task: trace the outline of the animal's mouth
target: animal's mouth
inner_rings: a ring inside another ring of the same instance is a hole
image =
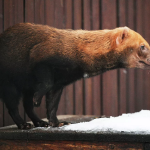
[[[139,63],[141,63],[145,65],[146,66],[150,66],[150,64],[147,64],[147,63],[143,61],[139,61]]]

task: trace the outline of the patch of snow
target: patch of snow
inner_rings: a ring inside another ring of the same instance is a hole
[[[117,117],[103,118],[98,118],[93,120],[89,122],[85,122],[74,124],[69,125],[61,127],[59,127],[59,129],[64,130],[84,132],[95,132],[93,133],[110,131],[113,132],[128,132],[132,133],[133,132],[138,134],[142,133],[146,134],[150,134],[150,111],[148,110],[142,110],[139,112],[126,114],[122,114],[122,115]]]

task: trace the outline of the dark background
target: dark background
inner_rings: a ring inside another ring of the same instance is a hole
[[[150,0],[0,0],[0,33],[7,29],[8,27],[20,22],[29,22],[49,25],[54,27],[61,28],[96,30],[99,29],[112,29],[121,26],[127,26],[138,32],[150,43]],[[110,71],[101,75],[92,78],[79,80],[75,83],[68,86],[64,89],[59,107],[58,114],[69,114],[100,115],[109,115],[116,116],[125,113],[140,111],[142,109],[150,109],[150,70],[126,69],[117,69],[119,70]],[[0,126],[14,124],[7,111],[7,110],[2,102],[0,102]],[[36,108],[37,114],[42,118],[46,117],[45,101],[42,101],[40,108]],[[20,102],[19,110],[22,117],[28,120],[25,114],[22,106],[22,102]]]

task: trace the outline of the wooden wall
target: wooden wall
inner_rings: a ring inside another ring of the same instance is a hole
[[[145,37],[148,42],[150,42],[150,0],[0,0],[0,33],[10,26],[20,22],[32,22],[42,24],[46,24],[55,27],[65,29],[84,29],[88,30],[107,29],[105,28],[112,29],[121,26],[127,26],[135,30]],[[58,114],[70,114],[99,115],[109,115],[116,116],[125,113],[140,111],[142,109],[150,109],[150,71],[146,70],[145,71],[137,69],[119,69],[104,73],[104,74],[88,79],[82,79],[68,86],[64,89],[59,107]],[[0,126],[5,126],[13,123],[3,103],[0,101]],[[43,100],[40,108],[36,108],[37,114],[42,118],[46,117],[45,103]],[[21,116],[28,121],[23,109],[21,101],[19,107]]]

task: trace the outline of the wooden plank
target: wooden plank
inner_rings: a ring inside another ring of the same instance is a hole
[[[0,0],[0,33],[2,33],[4,29],[3,30],[3,25],[4,21],[3,23],[4,19],[4,13],[3,15],[4,4],[3,0]]]
[[[55,15],[54,20],[54,26],[57,28],[61,29],[65,28],[64,17],[64,1],[62,0],[55,0],[55,12],[54,17]],[[65,98],[66,89],[64,87],[63,92],[64,93],[62,93],[58,109],[57,114],[65,114],[65,105],[66,107]]]
[[[17,150],[21,149],[22,150],[26,150],[41,149],[50,149],[55,150],[64,149],[71,150],[80,149],[78,150],[85,149],[92,150],[103,149],[107,149],[112,150],[110,149],[120,150],[124,149],[128,150],[132,149],[133,150],[143,150],[144,148],[144,144],[142,143],[136,143],[114,142],[97,142],[79,141],[26,141],[16,140],[12,141],[8,140],[0,140],[0,143],[3,143],[0,145],[0,149],[7,150],[11,149],[12,150]]]
[[[135,106],[136,111],[141,111],[139,110],[144,109],[144,92],[145,88],[143,80],[144,78],[144,73],[145,71],[141,69],[136,69],[135,72],[135,81],[136,79],[135,88],[135,97],[136,101]],[[135,18],[136,16],[135,20],[136,18],[136,31],[142,35],[143,37],[144,33],[144,26],[143,21],[144,23],[143,12],[143,2],[141,0],[137,0],[136,3],[136,13]]]
[[[24,7],[25,11],[25,19],[24,17],[25,22],[35,23],[34,22],[35,19],[34,14],[35,14],[34,11],[35,13],[34,0],[25,0],[25,7],[24,5],[25,9]],[[26,114],[25,119],[27,121],[31,120],[30,119]]]
[[[4,20],[4,16],[3,11],[4,7],[3,3],[4,5],[3,0],[0,0],[0,35],[2,33],[4,29],[3,28]],[[4,122],[3,121],[3,103],[0,99],[0,127],[2,127]]]
[[[66,99],[65,101],[66,93],[66,88],[64,88],[62,93],[61,96],[58,108],[57,115],[61,115],[66,114],[66,108],[65,110],[66,104]]]
[[[95,0],[93,1],[92,2],[92,17],[91,15],[92,20],[92,24],[91,25],[93,30],[99,30],[100,28],[100,18],[101,20],[100,15],[100,1],[99,0]]]
[[[54,14],[55,10],[53,9],[55,9],[54,5],[55,7],[54,3],[55,5],[54,0],[45,0],[45,23],[50,26],[54,26]]]
[[[71,84],[66,87],[65,98],[65,106],[66,104],[65,109],[65,113],[68,114],[73,114],[74,112],[74,84]],[[72,29],[72,22],[73,20],[72,15],[73,15],[72,8],[72,4],[73,6],[72,0],[65,0],[65,28],[68,29]]]
[[[92,93],[92,78],[86,78],[88,79],[84,79],[84,95],[85,101],[84,99],[85,110],[85,114],[87,115],[91,115],[92,113],[92,104],[93,106],[92,101],[93,100]],[[84,26],[83,26],[85,30],[91,30],[91,5],[90,0],[84,0],[83,3],[83,11],[84,9],[83,13],[84,21]]]
[[[7,0],[5,1],[4,2],[4,30],[6,30],[9,26],[9,1]],[[12,119],[8,113],[8,111],[5,105],[4,106],[4,126],[13,124],[14,123]]]
[[[72,25],[73,20],[73,16],[72,18],[73,14],[72,8],[73,6],[73,1],[71,0],[65,0],[65,28],[68,29],[72,29],[73,27],[73,23]]]
[[[44,15],[45,17],[44,10],[44,0],[36,0],[35,3],[35,17],[34,15],[35,19],[35,23],[42,24],[44,24],[45,21],[44,18],[45,20]]]
[[[15,3],[13,7],[14,7],[14,12],[15,24],[19,23],[24,21],[24,1],[22,0],[16,0],[14,1]]]
[[[143,7],[145,7],[144,11],[143,9],[144,20],[144,24],[143,22],[144,28],[144,36],[148,43],[150,43],[150,30],[149,26],[150,22],[149,18],[150,14],[149,7],[150,9],[150,1],[148,0],[144,0],[143,3]],[[150,99],[149,101],[150,97],[150,72],[149,70],[145,70],[144,73],[144,79],[143,77],[144,85],[144,89],[145,87],[144,92],[144,97],[143,101],[144,109],[150,109]]]
[[[20,23],[24,21],[24,11],[23,4],[23,0],[14,0],[13,7],[14,11],[13,9],[14,13],[13,17],[14,19],[14,24]],[[22,99],[19,104],[19,112],[20,116],[24,119],[25,114]]]
[[[103,100],[103,114],[107,115],[111,115],[115,116],[118,115],[118,95],[117,78],[117,70],[115,70],[107,72],[102,75],[103,89],[102,88]],[[102,7],[101,5],[102,11],[102,29],[111,29],[116,27],[116,0],[112,1],[113,0],[106,0],[108,1],[102,0]],[[110,8],[111,5],[111,10]]]
[[[126,105],[127,99],[127,70],[125,69],[119,69],[119,88],[118,86],[119,90],[119,108],[118,112],[119,110],[119,115],[123,113],[126,113],[127,111],[127,103]]]
[[[66,87],[65,102],[66,104],[65,109],[65,113],[68,114],[74,114],[74,88],[73,84],[71,84]]]
[[[119,73],[118,80],[119,82],[118,87],[119,85],[118,89],[119,99],[118,97],[119,101],[118,101],[119,103],[119,114],[126,113],[127,109],[126,103],[127,99],[127,89],[126,85],[127,81],[127,70],[125,69],[119,69]],[[118,26],[122,27],[126,25],[126,9],[125,5],[126,7],[125,2],[126,0],[119,1],[119,0],[118,1],[118,19],[117,17]]]
[[[62,0],[55,0],[55,18],[54,23],[56,24],[54,24],[56,28],[62,29],[65,28],[65,25],[63,21],[64,21],[64,1]]]
[[[75,92],[74,90],[75,96],[75,114],[80,115],[80,114],[84,114],[83,98],[83,79],[82,79],[78,81],[74,84],[75,88]],[[82,27],[82,2],[81,0],[75,0],[77,1],[73,1],[73,3],[74,9],[73,7],[74,18],[73,23],[74,29],[81,29]]]
[[[9,11],[11,11],[10,6],[10,1],[9,0],[5,0],[4,3],[4,30],[6,30],[10,25],[10,15],[8,15],[13,13]]]
[[[135,76],[135,72],[134,69],[127,69],[127,90],[128,88],[127,93],[127,112],[135,112],[135,78],[134,80]],[[126,1],[127,3],[127,21],[126,23],[128,27],[134,30],[135,29],[134,14],[134,0],[128,0]]]
[[[25,11],[25,22],[28,22],[33,23],[34,21],[34,13],[35,15],[34,11],[35,7],[34,6],[34,0],[25,0],[25,9],[24,7]]]
[[[14,6],[16,5],[15,2],[15,0],[9,1],[10,0],[5,0],[4,3],[4,30],[11,26],[15,24],[15,16],[14,12],[15,12]],[[14,123],[8,112],[7,108],[5,106],[4,111],[4,125],[9,125],[14,124]]]
[[[45,22],[45,16],[44,9],[45,5],[44,4],[44,0],[36,0],[34,6],[35,4],[35,10],[34,8],[35,17],[34,15],[35,19],[34,17],[34,22],[38,24],[44,24]],[[47,117],[46,116],[46,107],[45,109],[46,103],[45,105],[46,101],[45,103],[45,96],[42,100],[40,107],[35,107],[35,111],[37,115],[41,118]]]
[[[92,82],[93,98],[93,115],[101,115],[102,106],[101,101],[101,79],[100,81],[101,75],[97,76],[92,78],[93,82],[92,80],[93,84]],[[100,2],[99,0],[96,0],[92,1],[92,29],[95,30],[99,30],[100,28]]]

